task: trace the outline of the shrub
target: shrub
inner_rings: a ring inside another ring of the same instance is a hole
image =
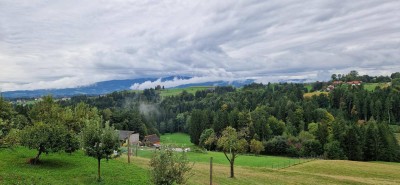
[[[298,138],[293,136],[289,136],[287,140],[288,149],[287,147],[286,152],[289,156],[294,157],[298,157],[300,155],[302,147],[302,143],[300,143]]]
[[[254,139],[252,139],[250,143],[250,151],[256,155],[257,157],[260,153],[260,152],[265,150],[264,146],[262,142]]]
[[[286,154],[286,148],[288,148],[288,146],[287,142],[286,137],[282,136],[275,136],[275,137],[265,143],[265,147],[266,151],[267,154],[280,155]]]
[[[151,173],[151,180],[154,184],[159,185],[171,185],[175,183],[178,184],[185,184],[188,178],[188,174],[192,168],[186,156],[186,153],[184,152],[180,155],[174,152],[169,148],[163,149],[155,152],[150,162],[151,170],[150,175]]]
[[[303,147],[301,152],[302,154],[302,156],[307,156],[305,157],[312,156],[317,156],[322,154],[323,153],[323,149],[322,146],[318,140],[312,139],[314,140],[308,140],[303,143]]]
[[[345,155],[343,150],[340,146],[340,142],[336,141],[334,141],[327,143],[324,147],[324,154],[325,158],[330,159],[346,159],[347,157]]]

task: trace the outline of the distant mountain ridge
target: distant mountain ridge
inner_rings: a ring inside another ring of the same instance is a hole
[[[98,82],[90,85],[72,88],[54,89],[23,90],[15,91],[7,91],[2,93],[2,96],[6,98],[32,98],[39,97],[50,94],[56,97],[68,97],[76,95],[98,95],[110,93],[117,91],[130,90],[131,86],[136,83],[141,84],[147,81],[154,82],[161,78],[137,78],[139,79],[114,80]],[[171,88],[183,88],[193,86],[224,86],[231,85],[236,87],[240,87],[254,82],[254,80],[248,79],[248,80],[224,81],[215,81],[199,83],[190,83],[177,86]],[[179,79],[184,80],[192,78],[187,76],[169,76],[169,77],[162,78],[160,82],[171,81],[175,79]]]

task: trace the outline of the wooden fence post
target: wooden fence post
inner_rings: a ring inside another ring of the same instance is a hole
[[[130,148],[130,134],[128,137],[128,163],[130,163],[130,157],[131,153]]]
[[[213,157],[210,157],[210,185],[212,185],[212,174],[213,168],[212,170],[213,167],[213,163],[212,165],[213,161]]]

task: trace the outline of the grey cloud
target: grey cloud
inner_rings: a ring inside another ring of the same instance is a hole
[[[169,75],[188,75],[199,76],[199,79],[256,78],[261,81],[300,78],[323,80],[327,77],[319,74],[356,69],[362,72],[385,74],[398,70],[400,66],[400,2],[396,0],[382,0],[344,1],[326,0],[298,1],[294,0],[246,1],[142,1],[119,0],[115,1],[22,1],[2,0],[0,4],[0,81],[0,89],[5,90],[70,87],[89,84],[102,80],[134,78],[147,76],[158,77]]]

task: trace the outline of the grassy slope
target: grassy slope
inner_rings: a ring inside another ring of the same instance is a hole
[[[187,147],[194,146],[194,144],[190,142],[190,138],[187,134],[183,133],[174,133],[172,134],[167,134],[161,135],[160,139],[161,143],[166,144],[170,144],[174,145]]]
[[[300,164],[287,168],[277,170],[270,167],[273,165],[285,165],[290,161],[291,163],[296,162],[296,159],[283,157],[269,156],[262,156],[258,157],[250,156],[241,156],[237,159],[235,169],[237,178],[233,179],[227,178],[229,175],[229,165],[223,154],[219,152],[207,152],[207,154],[188,152],[188,159],[195,162],[193,171],[195,175],[189,180],[189,184],[207,184],[209,176],[209,166],[208,162],[210,157],[213,157],[214,165],[214,183],[217,184],[396,184],[400,183],[400,177],[397,176],[400,169],[400,163],[372,162],[339,161],[319,160]],[[180,143],[190,144],[188,136],[180,133],[178,134],[170,134],[161,136],[162,140],[168,138],[169,143],[176,141]],[[135,159],[135,162],[145,168],[148,160],[140,157]]]
[[[290,158],[281,157],[265,156],[256,157],[252,156],[241,156],[236,160],[235,172],[236,178],[232,179],[228,178],[229,174],[229,166],[222,153],[214,152],[208,152],[207,154],[188,152],[188,158],[195,163],[192,171],[193,175],[189,180],[188,184],[209,184],[209,166],[208,161],[210,156],[214,157],[213,174],[214,184],[400,184],[400,177],[397,175],[400,170],[400,163],[376,162],[335,161],[325,160],[318,160],[300,164],[290,167],[282,169],[271,169],[267,164],[273,164],[290,160]],[[45,163],[40,166],[33,166],[26,164],[26,160],[35,155],[35,151],[23,148],[19,148],[14,151],[7,149],[0,149],[0,184],[100,184],[96,182],[97,163],[95,159],[85,156],[80,151],[71,155],[61,153],[43,155],[42,159]],[[104,180],[101,184],[148,184],[149,157],[132,157],[132,164],[127,164],[126,154],[120,158],[106,162],[102,161],[102,176]],[[188,136],[184,134],[173,134],[161,136],[164,141],[168,137],[170,143],[184,143],[188,144]],[[150,157],[153,151],[141,150],[138,155],[147,153]]]
[[[285,157],[275,156],[263,156],[256,157],[253,155],[240,155],[237,159],[235,163],[240,166],[255,167],[277,168],[278,167],[288,166],[295,163],[305,162],[306,160],[302,159]],[[211,157],[213,157],[213,161],[218,164],[229,165],[229,164],[225,156],[222,152],[215,152],[209,151],[205,153],[197,152],[188,152],[187,156],[189,160],[198,163],[208,163]],[[169,134],[161,135],[161,143],[179,147],[188,147],[195,148],[194,144],[191,143],[188,135],[183,133],[175,133],[173,134]],[[150,149],[145,147],[140,147],[138,153],[138,157],[151,158],[154,151],[154,149]]]
[[[204,90],[212,87],[206,86],[192,86],[194,87],[181,88],[165,89],[160,91],[160,96],[163,97],[171,96],[180,94],[183,90],[185,90],[189,93],[193,94],[197,91],[200,90]]]
[[[26,163],[28,159],[35,155],[36,151],[20,147],[14,150],[6,149],[0,149],[0,184],[113,184],[113,182],[118,182],[118,184],[148,184],[148,178],[147,171],[135,165],[127,165],[118,159],[106,161],[107,160],[102,160],[101,165],[101,172],[103,180],[101,183],[97,183],[97,160],[93,158],[85,156],[82,152],[78,152],[71,155],[63,153],[55,153],[41,156],[42,161],[42,165],[33,166]]]
[[[364,85],[364,89],[369,90],[367,91],[371,91],[375,90],[376,87],[379,86],[382,88],[385,88],[389,86],[389,84],[387,83],[365,83]]]
[[[302,163],[308,160],[303,159],[293,158],[274,156],[258,156],[258,157],[251,155],[240,155],[235,162],[236,165],[246,167],[253,167],[276,168],[280,168],[285,167],[291,165],[295,163]],[[210,157],[213,157],[213,162],[217,164],[225,165],[229,165],[228,161],[222,152],[210,152],[204,153],[192,152],[188,152],[187,155],[188,159],[193,162],[206,164],[209,163]],[[144,149],[138,151],[138,156],[145,158],[151,158],[154,150],[148,150]]]
[[[317,160],[278,170],[274,169],[254,167],[235,166],[235,174],[236,178],[233,179],[229,178],[229,165],[213,164],[213,184],[230,184],[234,185],[247,184],[257,185],[258,184],[400,184],[400,178],[397,173],[400,169],[400,164],[396,163],[359,162],[348,161]],[[209,183],[209,164],[205,163],[195,163],[192,171],[193,175],[189,179],[188,184],[200,184],[205,185]],[[140,157],[134,157],[133,163],[144,168],[148,168],[149,159]]]

